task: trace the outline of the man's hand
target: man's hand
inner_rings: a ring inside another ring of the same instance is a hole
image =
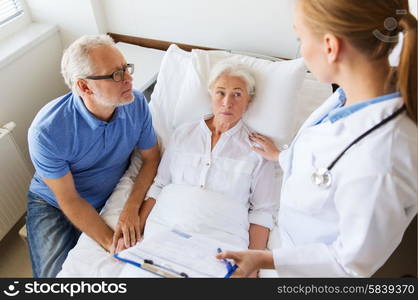
[[[119,240],[122,239],[124,244],[124,248],[128,248],[133,246],[141,239],[140,219],[138,211],[135,207],[127,206],[125,206],[121,213],[117,224],[115,230],[113,237],[112,248],[117,252]]]
[[[157,144],[149,149],[139,150],[142,162],[142,166],[139,170],[133,185],[131,193],[125,204],[120,216],[114,232],[112,244],[112,252],[116,251],[119,239],[123,238],[125,249],[133,246],[141,239],[142,229],[140,223],[139,211],[146,193],[150,186],[156,174],[160,158],[160,155]]]
[[[125,249],[135,245],[140,240],[143,228],[141,228],[140,223],[139,211],[146,193],[150,186],[156,174],[160,158],[160,154],[158,148],[158,144],[148,149],[138,151],[142,161],[142,165],[137,175],[130,195],[123,208],[114,232],[112,245],[115,252],[119,238],[123,237]]]

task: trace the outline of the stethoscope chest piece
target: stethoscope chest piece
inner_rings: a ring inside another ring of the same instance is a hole
[[[317,169],[312,175],[312,180],[315,185],[321,188],[327,189],[331,186],[332,182],[332,177],[330,172],[343,155],[354,145],[361,140],[374,131],[388,122],[393,119],[405,110],[407,109],[403,106],[398,109],[393,113],[362,134],[349,144],[334,160],[327,168],[321,168]]]
[[[325,189],[330,187],[332,182],[332,177],[330,171],[326,168],[318,168],[312,175],[312,182],[316,185],[321,188],[325,188]]]

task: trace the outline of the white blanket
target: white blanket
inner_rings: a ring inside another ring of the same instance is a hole
[[[145,227],[144,239],[160,231],[161,226],[178,229],[191,234],[199,234],[211,239],[243,249],[247,249],[249,241],[248,236],[249,225],[248,216],[248,206],[245,207],[218,193],[202,188],[185,185],[176,185],[172,184],[165,187],[160,194],[155,206],[150,214]]]

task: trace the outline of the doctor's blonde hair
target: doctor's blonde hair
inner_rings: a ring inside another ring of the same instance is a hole
[[[417,19],[410,13],[408,0],[299,0],[306,22],[316,33],[321,34],[328,32],[347,40],[352,45],[372,60],[388,57],[397,43],[400,31],[404,34],[403,45],[399,65],[396,71],[389,75],[388,82],[395,82],[403,98],[409,117],[417,124]]]

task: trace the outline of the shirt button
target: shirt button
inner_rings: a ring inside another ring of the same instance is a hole
[[[283,144],[285,145],[282,145],[281,149],[284,150],[288,149],[289,147],[289,145],[287,144]]]
[[[206,162],[206,166],[210,166],[210,165],[209,161],[207,164]]]
[[[200,188],[204,188],[204,185],[200,185]]]

